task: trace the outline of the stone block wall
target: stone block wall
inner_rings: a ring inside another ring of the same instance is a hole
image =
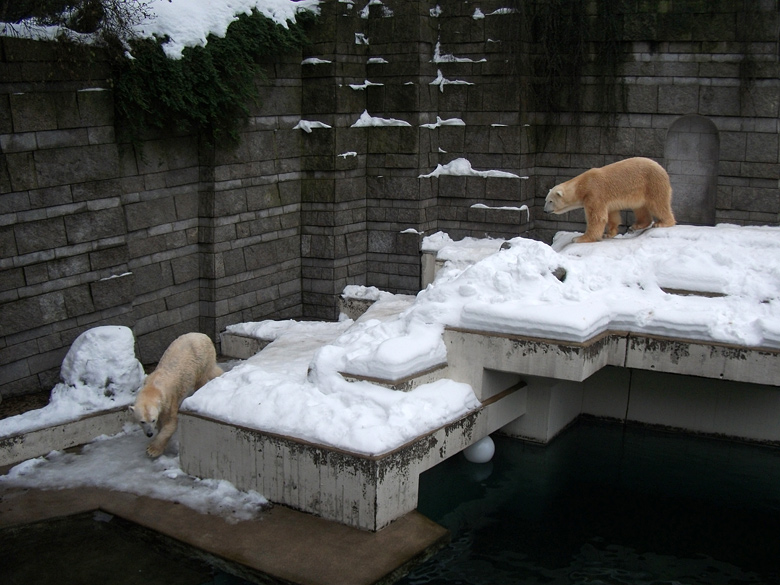
[[[778,29],[780,16],[775,2],[672,2],[650,1],[615,4],[617,26],[621,32],[621,60],[618,68],[622,107],[605,120],[597,95],[602,83],[598,69],[589,64],[582,77],[584,100],[580,111],[558,117],[555,123],[560,126],[545,148],[535,155],[537,209],[549,187],[586,169],[630,156],[647,156],[660,162],[669,171],[675,196],[675,212],[682,223],[777,224],[780,219],[780,161],[778,147],[780,132],[780,66],[778,62]],[[533,228],[538,238],[549,239],[557,229],[583,229],[583,213],[575,212],[565,224],[537,215]],[[549,123],[552,117],[536,112],[538,124]]]
[[[137,147],[118,140],[107,67],[58,66],[48,44],[7,38],[2,40],[0,103],[0,389],[4,396],[51,388],[58,381],[60,364],[71,343],[84,330],[98,325],[119,324],[131,327],[136,337],[138,358],[147,365],[156,362],[173,338],[188,331],[202,331],[214,338],[230,323],[262,319],[301,316],[300,254],[301,188],[300,133],[291,129],[300,117],[300,56],[267,64],[268,79],[260,88],[261,103],[244,125],[237,148],[208,147],[193,136],[150,136]]]
[[[302,185],[301,132],[293,129],[300,118],[301,88],[300,55],[292,55],[269,62],[263,67],[269,79],[258,82],[259,98],[243,128],[238,145],[232,148],[201,146],[200,208],[201,236],[201,330],[215,338],[229,324],[273,318],[283,319],[299,317],[302,311],[301,268],[301,196]]]
[[[118,138],[106,63],[74,59],[69,68],[58,65],[52,45],[4,38],[0,48],[0,396],[52,387],[64,354],[77,335],[93,325],[124,324],[134,329],[142,362],[153,364],[176,335],[198,329],[214,338],[231,323],[274,318],[336,319],[339,295],[346,284],[365,284],[393,292],[414,293],[420,288],[419,244],[423,236],[442,229],[454,238],[527,236],[549,241],[557,230],[584,230],[582,212],[545,217],[541,204],[550,187],[587,169],[634,155],[655,158],[669,170],[676,196],[675,210],[681,223],[780,224],[780,78],[777,5],[773,0],[590,2],[581,4],[593,32],[583,49],[595,56],[607,40],[607,29],[617,31],[620,56],[613,75],[594,59],[585,59],[577,79],[580,99],[561,112],[535,94],[542,80],[533,65],[552,53],[529,19],[546,1],[386,1],[380,3],[323,2],[306,51],[267,62],[265,81],[257,80],[260,99],[243,125],[237,147],[211,147],[192,135],[147,136],[140,150]],[[460,157],[469,160],[473,175],[424,176]],[[405,125],[354,126],[363,113]],[[295,130],[300,121],[320,122],[328,127]],[[605,92],[616,92],[615,109],[605,109]],[[517,178],[483,176],[493,170],[514,174]]]

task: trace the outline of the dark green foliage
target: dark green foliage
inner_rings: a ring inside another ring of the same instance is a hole
[[[17,23],[23,21],[40,25],[52,25],[61,26],[78,33],[96,33],[103,41],[108,37],[127,38],[131,25],[140,21],[146,14],[148,0],[0,0],[0,21]]]
[[[41,22],[50,24],[61,21],[64,13],[72,11],[78,11],[79,7],[84,4],[84,0],[0,0],[0,21],[5,22],[18,22],[24,19],[33,18],[40,20]]]
[[[225,139],[236,141],[239,121],[249,113],[249,104],[257,98],[256,79],[263,76],[262,65],[265,58],[298,50],[305,42],[304,23],[291,24],[286,28],[256,12],[242,15],[229,27],[225,38],[210,36],[205,47],[185,48],[182,58],[177,60],[166,58],[159,40],[132,41],[131,46],[133,59],[122,57],[115,60],[114,81],[116,110],[122,127],[134,141],[139,139],[147,129],[174,129],[178,131],[199,133],[211,142]]]

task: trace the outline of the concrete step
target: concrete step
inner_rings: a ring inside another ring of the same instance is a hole
[[[89,414],[75,420],[64,422],[51,426],[14,435],[0,437],[0,467],[11,465],[33,458],[43,456],[54,450],[62,450],[88,443],[100,435],[112,435],[122,430],[124,424],[131,420],[127,407],[121,407],[115,409]]]
[[[390,452],[373,457],[245,427],[239,427],[205,416],[184,411],[179,414],[180,458],[182,469],[191,475],[227,480],[242,490],[256,490],[271,501],[365,530],[378,531],[417,507],[419,474],[457,453],[524,414],[526,409],[526,390],[522,383],[497,394],[463,417],[422,436]]]

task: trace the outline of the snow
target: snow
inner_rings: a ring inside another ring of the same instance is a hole
[[[385,84],[380,83],[376,83],[365,80],[364,83],[360,84],[349,84],[349,87],[353,89],[354,90],[365,90],[367,87],[372,86],[381,86]]]
[[[457,57],[451,54],[441,54],[441,43],[437,42],[431,62],[436,63],[482,63],[488,61],[484,58],[477,61],[467,57]]]
[[[397,320],[398,314],[413,305],[414,297],[392,295],[370,288],[360,292],[353,288],[352,292],[377,301],[357,323],[348,319],[335,323],[307,322],[261,322],[230,327],[229,331],[273,341],[263,351],[214,380],[183,403],[184,409],[238,424],[369,455],[387,452],[476,408],[478,403],[470,386],[449,380],[423,385],[410,392],[398,392],[365,381],[349,382],[338,372],[373,376],[390,375],[403,366],[398,360],[412,360],[416,364],[440,363],[446,356],[439,329],[428,327],[423,323]]]
[[[369,115],[365,109],[358,119],[351,127],[355,128],[360,127],[372,127],[395,126],[412,126],[407,121],[392,118],[388,119]]]
[[[437,76],[429,85],[438,85],[441,93],[443,93],[445,85],[451,84],[452,85],[474,85],[473,83],[462,80],[450,80],[444,77],[441,70],[437,70]]]
[[[332,62],[332,61],[319,58],[315,57],[310,57],[302,60],[301,65],[309,65],[324,64],[328,64]]]
[[[304,11],[318,12],[319,0],[147,0],[145,10],[149,16],[130,26],[132,33],[141,38],[168,38],[163,45],[164,54],[173,59],[181,58],[184,47],[204,46],[210,34],[224,38],[228,27],[241,14],[250,14],[253,9],[286,28],[289,22],[295,22],[298,14]],[[93,42],[93,35],[79,34],[59,26],[41,26],[32,21],[26,21],[17,24],[0,22],[0,36],[18,36],[40,40],[52,40],[61,35],[85,43]]]
[[[435,285],[418,296],[418,310],[429,319],[446,325],[578,342],[583,342],[607,330],[634,331],[686,339],[721,342],[746,346],[780,348],[780,228],[721,225],[715,227],[687,226],[651,229],[639,235],[626,235],[592,244],[571,244],[574,234],[559,233],[552,246],[522,238],[510,239],[511,248],[489,256],[461,270],[453,269],[438,277]],[[439,234],[427,248],[447,252],[461,247]],[[670,290],[705,292],[723,296],[668,294]],[[552,273],[559,267],[567,272],[562,282]]]
[[[488,206],[484,204],[479,203],[470,206],[471,208],[480,209],[510,211],[525,212],[526,216],[526,221],[530,221],[530,210],[527,205],[515,206]],[[529,179],[525,176],[519,178],[523,179]]]
[[[389,299],[395,297],[392,294],[381,290],[373,286],[351,285],[347,285],[344,289],[342,295],[347,298],[376,301],[382,299]]]
[[[495,170],[483,171],[477,171],[473,169],[471,163],[465,158],[458,158],[444,165],[438,164],[436,168],[431,173],[419,176],[419,178],[430,178],[444,175],[467,176],[493,177],[506,178],[514,178],[518,179],[525,178],[509,172]]]
[[[393,16],[393,11],[389,7],[385,6],[381,0],[370,0],[363,9],[359,13],[360,17],[364,19],[368,19],[370,14],[369,6],[374,5],[378,5],[382,6],[382,16],[386,18]]]
[[[329,129],[333,128],[329,125],[319,121],[301,120],[292,128],[305,131],[307,133],[311,133],[313,129]]]
[[[205,46],[209,33],[224,38],[228,27],[241,13],[250,14],[253,9],[286,28],[288,22],[295,22],[297,14],[303,11],[316,11],[319,4],[318,0],[184,0],[149,0],[148,11],[156,16],[141,23],[135,27],[135,32],[144,38],[156,37],[169,39],[163,44],[163,49],[169,58],[180,58],[184,47]]]
[[[447,361],[441,334],[445,325],[582,343],[610,328],[750,346],[780,347],[780,228],[718,226],[661,228],[591,244],[570,244],[575,234],[560,233],[552,246],[524,238],[504,240],[467,238],[456,243],[440,232],[424,239],[422,248],[444,263],[433,284],[411,299],[358,287],[345,290],[345,296],[374,299],[376,303],[359,320],[327,325],[308,323],[242,325],[244,332],[275,340],[267,349],[190,397],[184,407],[210,416],[367,454],[379,454],[400,446],[405,441],[461,415],[478,404],[470,389],[450,380],[425,385],[409,393],[394,392],[364,381],[347,382],[342,375],[398,380]],[[700,290],[727,295],[722,297],[670,294],[662,289]],[[298,351],[301,359],[294,364],[289,356]]]
[[[231,483],[224,480],[201,479],[185,474],[180,468],[178,456],[165,454],[153,460],[146,456],[145,447],[148,440],[137,425],[128,424],[122,432],[111,437],[102,436],[85,446],[80,453],[51,452],[47,456],[28,460],[13,467],[6,475],[0,476],[0,487],[47,489],[60,489],[90,487],[114,490],[180,503],[201,513],[219,515],[232,523],[253,518],[269,502],[255,491],[239,491]]]
[[[60,374],[62,381],[52,389],[50,401],[46,407],[0,420],[0,437],[19,434],[74,420],[93,412],[112,409],[134,403],[136,391],[141,387],[145,377],[143,366],[135,357],[133,332],[128,328],[121,326],[101,326],[86,331],[76,338],[62,362]]]
[[[432,123],[422,124],[421,127],[429,129],[434,129],[443,126],[465,126],[465,122],[459,118],[453,118],[443,119],[437,115],[437,119],[436,123]]]

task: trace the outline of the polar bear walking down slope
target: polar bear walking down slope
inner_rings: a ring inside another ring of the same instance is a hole
[[[144,385],[137,395],[135,403],[130,409],[148,437],[155,437],[147,448],[147,454],[152,457],[160,456],[177,427],[178,408],[183,400],[209,381],[223,373],[216,363],[216,352],[210,337],[200,333],[187,333],[174,340],[166,350],[155,370],[147,377]]]
[[[635,216],[635,222],[630,229],[639,230],[649,227],[670,227],[676,224],[671,207],[672,190],[668,174],[659,164],[649,158],[635,157],[616,162],[600,168],[594,168],[552,188],[546,197],[544,211],[548,213],[559,214],[584,207],[587,224],[586,233],[572,241],[581,243],[601,241],[606,225],[608,238],[617,235],[621,219],[620,212],[624,209],[633,209]]]

